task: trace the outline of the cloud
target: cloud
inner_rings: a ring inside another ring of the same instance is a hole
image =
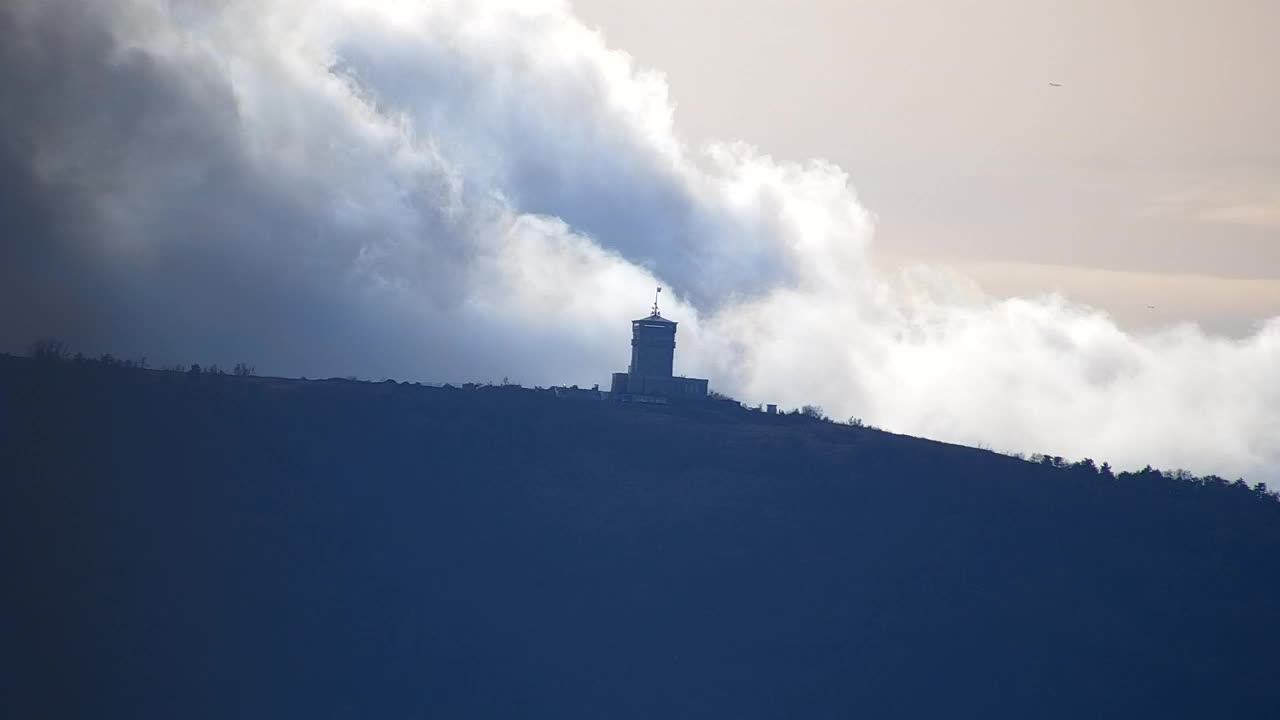
[[[598,383],[626,365],[628,320],[643,313],[654,285],[663,285],[665,314],[681,321],[678,366],[749,402],[822,403],[834,416],[856,415],[898,431],[1000,447],[1268,479],[1280,456],[1280,320],[1231,342],[1183,325],[1147,335],[1124,334],[1106,314],[1054,296],[993,301],[963,277],[929,267],[889,275],[872,265],[873,218],[856,200],[845,172],[827,162],[783,163],[741,143],[690,150],[680,141],[664,79],[611,49],[561,2],[286,0],[109,0],[87,6],[72,0],[12,0],[0,10],[0,93],[17,101],[0,105],[0,303],[13,310],[0,317],[0,343],[16,348],[40,334],[58,334],[80,347],[173,360],[249,361],[268,373],[450,380],[510,378],[528,383]]]
[[[1202,212],[1199,217],[1204,221],[1248,225],[1273,229],[1280,228],[1280,192],[1276,192],[1276,199],[1222,206],[1208,209]]]
[[[1269,180],[1253,178],[1225,180],[1211,183],[1202,183],[1158,198],[1142,211],[1144,215],[1186,217],[1202,222],[1248,226],[1269,230],[1280,229],[1280,186]]]

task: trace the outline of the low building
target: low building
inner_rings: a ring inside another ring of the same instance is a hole
[[[613,373],[611,395],[635,395],[650,396],[671,399],[705,399],[708,394],[708,379],[677,377],[663,377],[636,375],[629,373]]]
[[[575,385],[568,387],[560,386],[551,388],[556,397],[564,398],[594,400],[601,400],[607,393],[600,392],[598,384],[591,389],[581,388]]]

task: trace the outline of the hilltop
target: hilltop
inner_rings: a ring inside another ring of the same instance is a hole
[[[10,657],[12,717],[883,718],[1274,717],[1280,631],[1280,503],[1260,488],[1144,472],[1108,476],[1090,464],[1065,467],[796,415],[771,416],[722,402],[644,406],[572,398],[511,386],[454,388],[388,383],[222,376],[34,361],[0,356],[0,504]]]

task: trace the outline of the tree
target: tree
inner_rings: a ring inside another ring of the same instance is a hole
[[[38,339],[29,346],[29,356],[36,360],[48,362],[61,362],[69,356],[69,349],[64,342],[56,338],[49,337]]]
[[[242,362],[235,364],[233,371],[233,375],[240,377],[247,377],[255,374],[255,370],[253,367],[249,366]]]
[[[813,405],[804,405],[800,411],[802,415],[815,419],[822,420],[826,420],[827,417],[821,406]]]
[[[1032,460],[1044,466],[1059,469],[1066,467],[1066,462],[1062,456],[1050,456],[1046,454],[1037,453],[1032,456]]]
[[[1085,458],[1070,465],[1071,469],[1082,474],[1092,475],[1096,475],[1099,471],[1093,460],[1090,458]]]

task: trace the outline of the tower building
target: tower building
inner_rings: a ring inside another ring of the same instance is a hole
[[[677,322],[661,317],[656,296],[650,316],[632,321],[631,362],[627,373],[614,373],[612,377],[611,396],[621,400],[667,402],[673,399],[698,399],[707,397],[708,379],[676,377],[674,373],[674,357]]]
[[[677,323],[660,316],[655,303],[655,307],[650,317],[632,321],[632,349],[629,373],[642,376],[669,377],[673,376],[675,341]]]

